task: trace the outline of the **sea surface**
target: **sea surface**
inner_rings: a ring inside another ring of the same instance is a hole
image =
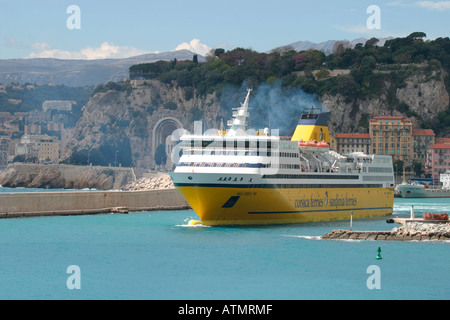
[[[349,240],[343,241],[319,239],[321,235],[334,229],[349,229],[349,221],[312,223],[277,226],[239,227],[221,227],[189,226],[188,221],[199,217],[191,210],[77,216],[0,219],[0,299],[117,299],[212,300],[219,299],[232,300],[243,299],[258,300],[337,299],[450,299],[450,242],[439,241],[417,242],[366,241]],[[416,217],[427,211],[438,212],[450,212],[450,199],[395,199],[394,216],[407,217],[413,204]],[[400,225],[388,224],[385,218],[353,221],[353,230],[390,230]],[[374,259],[380,246],[382,260]],[[8,191],[34,191],[25,189]]]

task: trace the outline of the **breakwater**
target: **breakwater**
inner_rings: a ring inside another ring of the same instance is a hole
[[[428,240],[439,241],[443,241],[450,240],[450,225],[447,223],[436,224],[438,223],[430,223],[419,221],[409,222],[405,222],[404,226],[394,230],[388,231],[357,231],[337,229],[323,235],[320,239],[341,240],[376,240],[399,241],[424,241]]]
[[[163,190],[129,191],[90,191],[56,192],[18,193],[0,193],[0,218],[25,217],[38,216],[61,215],[92,214],[111,212],[143,211],[158,210],[167,210],[188,209],[189,206],[180,193],[175,189],[167,189]]]

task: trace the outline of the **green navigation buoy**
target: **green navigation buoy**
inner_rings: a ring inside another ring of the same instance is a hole
[[[379,246],[377,250],[377,254],[376,258],[377,260],[381,260],[382,259],[381,254],[381,249]]]

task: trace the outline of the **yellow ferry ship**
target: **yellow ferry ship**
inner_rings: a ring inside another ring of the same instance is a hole
[[[388,156],[355,153],[340,155],[329,148],[329,133],[327,124],[330,113],[312,109],[305,110],[290,141],[269,133],[267,128],[261,131],[247,130],[248,104],[251,90],[248,90],[244,103],[233,111],[233,118],[229,123],[230,128],[227,132],[219,131],[217,135],[186,135],[181,137],[182,155],[171,176],[175,186],[182,194],[201,220],[203,225],[277,224],[337,220],[349,220],[352,212],[354,218],[362,218],[387,215],[393,213],[394,183],[392,158]]]

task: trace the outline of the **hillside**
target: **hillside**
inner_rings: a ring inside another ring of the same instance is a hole
[[[424,41],[424,33],[414,33],[407,37],[387,40],[383,46],[376,46],[377,39],[369,39],[365,45],[358,45],[352,49],[337,46],[335,52],[327,56],[322,51],[312,50],[298,52],[294,50],[277,50],[270,53],[259,53],[252,50],[239,48],[229,51],[215,49],[215,56],[208,56],[206,62],[176,60],[134,65],[130,69],[131,80],[103,85],[98,87],[89,101],[77,126],[75,134],[64,153],[63,160],[70,163],[86,163],[88,158],[96,164],[106,165],[113,162],[140,167],[153,167],[158,156],[166,146],[166,137],[178,128],[183,127],[193,132],[193,120],[203,120],[203,129],[218,128],[230,118],[232,107],[237,107],[245,95],[245,89],[250,86],[254,88],[250,102],[250,126],[254,128],[279,128],[281,135],[290,135],[303,108],[322,107],[332,112],[329,124],[333,132],[368,132],[368,120],[372,117],[382,115],[399,115],[411,118],[414,128],[433,128],[438,135],[449,135],[450,121],[449,102],[450,38],[441,38],[431,41]]]
[[[317,50],[296,51],[288,47],[268,53],[259,53],[252,50],[239,48],[227,52],[216,48],[215,57],[210,57],[207,63],[190,63],[176,64],[172,61],[135,65],[130,68],[130,78],[156,79],[168,84],[175,82],[179,86],[193,90],[201,94],[220,92],[226,86],[240,87],[244,82],[249,86],[256,87],[264,83],[270,85],[280,81],[284,89],[300,88],[306,93],[316,95],[322,99],[328,108],[334,108],[330,104],[337,104],[329,97],[334,97],[347,106],[349,125],[335,118],[335,129],[339,128],[346,131],[364,131],[367,126],[363,120],[369,116],[382,114],[389,115],[402,115],[413,118],[416,127],[432,127],[439,132],[446,132],[450,124],[450,114],[448,110],[448,94],[450,86],[450,38],[441,38],[431,41],[424,41],[426,34],[416,31],[407,37],[387,40],[383,46],[377,46],[379,40],[375,38],[370,39],[364,44],[358,44],[353,49],[337,45],[333,54],[327,55]],[[433,89],[418,88],[427,82]],[[370,108],[367,100],[373,101]]]
[[[192,60],[194,53],[188,50],[177,50],[168,52],[146,54],[128,58],[120,59],[71,60],[43,58],[21,59],[0,59],[0,84],[7,84],[12,82],[23,83],[32,83],[36,82],[44,84],[53,83],[59,85],[64,85],[74,87],[93,86],[111,81],[120,81],[128,77],[128,70],[130,66],[141,63],[148,63],[155,62],[160,60],[167,61],[175,59],[180,60]],[[340,41],[332,40],[320,43],[316,43],[308,41],[300,41],[289,44],[288,47],[292,47],[295,51],[301,51],[311,49],[316,49],[328,54],[333,53],[333,48],[337,42],[347,43],[352,48],[359,43],[365,43],[368,39],[360,38],[352,41]],[[205,58],[199,54],[198,58],[199,62],[204,62]],[[381,40],[379,44],[385,41]]]
[[[77,103],[74,108],[74,112],[81,116],[81,109],[84,105],[88,101],[93,90],[91,87],[77,87],[75,88],[62,85],[46,85],[31,83],[19,84],[13,83],[15,84],[4,85],[0,85],[0,112],[7,112],[11,113],[20,112],[28,112],[36,109],[41,110],[43,102],[47,100],[57,100],[76,101]]]

